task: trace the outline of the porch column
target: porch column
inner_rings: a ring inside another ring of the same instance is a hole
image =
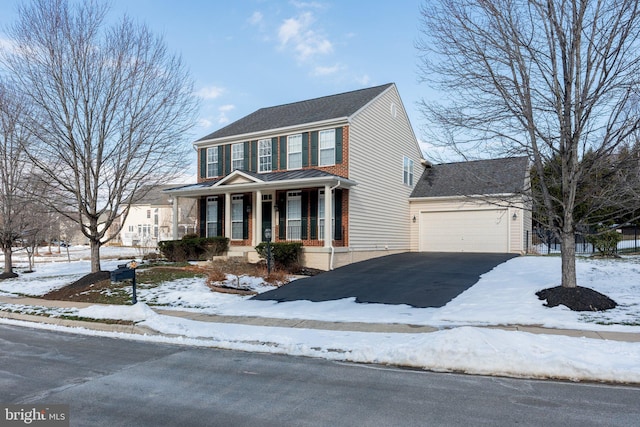
[[[232,227],[231,216],[231,193],[225,193],[225,201],[224,224],[224,237],[231,239],[231,231]]]
[[[332,245],[332,206],[332,199],[331,188],[329,185],[325,185],[324,188],[324,247],[329,249]]]
[[[172,240],[178,240],[178,206],[179,198],[173,195],[172,200]]]
[[[255,220],[253,226],[253,243],[252,243],[254,247],[261,243],[262,239],[262,194],[261,190],[256,190],[255,197],[254,207],[255,215]]]

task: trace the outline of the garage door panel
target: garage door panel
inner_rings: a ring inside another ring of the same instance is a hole
[[[484,210],[449,211],[443,212],[420,212],[420,250],[428,252],[487,252],[504,253],[508,252],[508,211],[504,209],[490,209]]]

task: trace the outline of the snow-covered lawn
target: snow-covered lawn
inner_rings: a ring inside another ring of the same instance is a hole
[[[547,377],[640,383],[640,344],[490,329],[481,327],[491,325],[540,325],[546,327],[603,331],[640,332],[640,257],[606,260],[579,258],[577,263],[579,284],[596,290],[613,298],[619,305],[616,309],[599,313],[577,313],[564,307],[546,308],[534,294],[538,290],[559,285],[560,261],[559,257],[540,257],[526,256],[510,260],[482,276],[477,284],[443,307],[422,309],[405,306],[355,303],[353,299],[315,303],[307,301],[287,302],[251,301],[249,297],[212,292],[201,279],[183,279],[163,283],[154,288],[139,287],[137,306],[91,307],[76,311],[78,316],[132,320],[168,335],[179,335],[181,338],[147,337],[142,339],[165,340],[227,348],[283,353],[362,362],[395,364],[436,370],[532,377]],[[160,308],[224,315],[373,323],[395,323],[436,326],[443,329],[434,333],[416,334],[350,332],[209,323],[156,314],[150,307],[156,305]],[[0,282],[0,295],[21,294],[40,295],[65,285],[89,270],[88,260],[37,264],[35,272]],[[118,261],[104,261],[103,268],[114,268]],[[255,287],[260,288],[258,279],[244,278]],[[65,311],[53,315],[70,315]]]

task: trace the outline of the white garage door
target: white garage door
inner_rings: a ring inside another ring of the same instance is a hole
[[[508,252],[508,211],[504,209],[434,212],[420,212],[420,250],[426,252],[481,252],[504,253]]]

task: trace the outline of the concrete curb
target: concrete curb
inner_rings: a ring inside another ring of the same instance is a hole
[[[162,315],[171,316],[202,322],[237,324],[274,327],[363,332],[392,333],[429,333],[444,329],[451,329],[455,327],[440,328],[424,325],[352,322],[336,322],[296,319],[284,319],[249,316],[227,316],[206,314],[157,308],[155,312]],[[93,330],[126,333],[144,335],[163,335],[152,329],[134,324],[130,325],[104,323],[99,320],[93,321],[74,320],[38,315],[32,315],[0,311],[0,317],[31,322],[82,328]],[[537,325],[459,325],[454,327],[470,326],[532,333],[628,342],[640,342],[640,333],[578,330],[548,328]],[[57,301],[34,298],[10,297],[0,296],[0,303],[58,308],[84,308],[101,304],[67,301]]]

